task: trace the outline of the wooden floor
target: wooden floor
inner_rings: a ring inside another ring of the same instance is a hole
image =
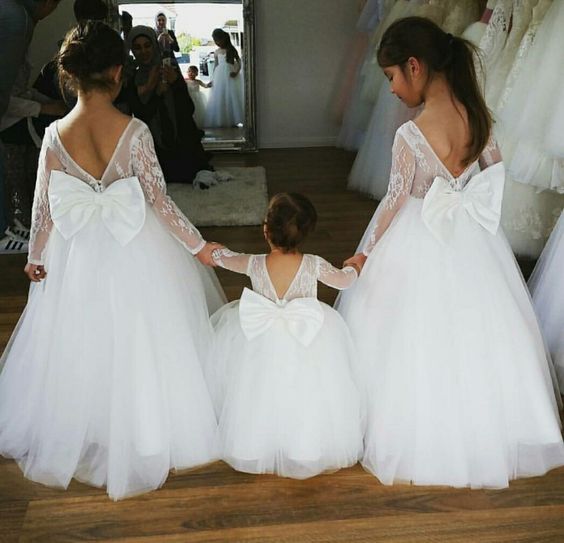
[[[162,489],[147,495],[117,503],[111,502],[103,491],[73,482],[67,491],[54,490],[26,481],[14,462],[0,457],[0,542],[27,542],[108,541],[155,543],[178,542],[306,543],[327,542],[413,543],[428,542],[485,543],[564,542],[564,469],[556,470],[544,477],[515,481],[508,489],[499,491],[399,486],[385,487],[358,466],[305,481],[297,481],[238,473],[220,462],[191,472],[172,474]],[[319,226],[303,249],[322,255],[337,264],[352,253],[375,207],[375,203],[357,194],[345,191],[346,177],[353,161],[350,154],[332,149],[262,151],[252,155],[222,155],[215,165],[262,165],[266,167],[270,193],[283,190],[300,191],[311,197],[320,215]],[[4,347],[25,303],[28,284],[21,272],[26,258],[20,256],[1,256],[0,261],[0,350]],[[207,239],[220,241],[239,251],[265,251],[259,227],[203,228]],[[220,270],[219,275],[229,298],[237,298],[246,282],[244,277]],[[322,287],[320,297],[330,304],[336,293]]]

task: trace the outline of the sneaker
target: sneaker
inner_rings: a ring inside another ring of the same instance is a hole
[[[30,236],[30,230],[22,224],[19,220],[15,219],[14,221],[14,225],[7,228],[5,232],[6,236],[11,237],[12,239],[21,241],[25,242],[29,242]]]
[[[9,254],[28,253],[28,242],[24,240],[18,239],[14,239],[11,235],[7,235],[0,240],[0,254]]]

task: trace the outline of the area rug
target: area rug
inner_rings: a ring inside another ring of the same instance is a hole
[[[233,176],[232,180],[220,183],[206,190],[194,189],[191,184],[167,184],[168,193],[177,205],[195,226],[232,226],[261,225],[267,209],[268,201],[267,185],[264,167],[227,167],[220,170],[229,172]]]

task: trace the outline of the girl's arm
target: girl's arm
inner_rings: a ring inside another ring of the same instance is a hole
[[[198,253],[207,245],[199,232],[180,210],[166,192],[166,185],[163,174],[156,155],[153,139],[147,126],[144,126],[140,134],[135,138],[132,148],[132,162],[134,174],[138,177],[148,203],[152,206],[159,218],[174,237],[190,252],[194,255]]]
[[[219,249],[215,249],[212,254],[212,257],[216,265],[234,272],[249,275],[248,270],[250,260],[252,255],[239,253],[234,252],[225,247]]]
[[[342,269],[337,268],[321,257],[316,256],[318,275],[318,280],[331,287],[339,290],[343,290],[349,288],[355,282],[358,277],[358,270],[353,266],[346,266]]]
[[[39,159],[33,205],[28,260],[29,264],[40,265],[44,265],[44,252],[53,224],[50,212],[50,208],[48,194],[49,183],[51,171],[57,169],[62,170],[62,165],[50,149],[49,144],[49,131],[47,131],[42,144]]]
[[[410,195],[415,172],[415,156],[402,135],[397,133],[395,137],[392,152],[392,165],[387,193],[376,210],[372,220],[373,226],[368,239],[361,249],[363,254],[367,257],[371,251],[387,230],[396,215]]]

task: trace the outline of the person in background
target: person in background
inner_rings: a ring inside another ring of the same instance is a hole
[[[24,62],[29,45],[31,41],[36,23],[48,16],[59,6],[61,0],[2,0],[0,12],[0,42],[8,45],[3,48],[0,57],[0,102],[0,122],[9,108],[12,89],[18,75],[20,68]],[[4,151],[0,142],[0,252],[27,251],[26,238],[14,239],[13,235],[3,235],[7,226],[15,226],[9,224],[4,192]]]
[[[137,68],[126,89],[131,114],[147,123],[154,139],[158,158],[167,182],[194,182],[198,175],[206,177],[201,171],[213,172],[208,154],[204,151],[201,142],[204,133],[197,128],[193,118],[194,106],[186,85],[178,66],[163,63],[161,53],[154,30],[146,26],[134,26],[128,37],[128,44],[136,60]]]
[[[126,41],[131,30],[133,26],[133,18],[130,13],[126,11],[122,11],[120,15],[120,27],[122,38]]]
[[[175,60],[174,52],[179,52],[180,48],[176,37],[172,29],[167,29],[167,16],[162,12],[158,12],[155,18],[155,31],[160,48],[164,57],[169,57]]]
[[[108,8],[106,3],[102,0],[74,0],[73,9],[76,21],[80,24],[85,22],[88,20],[95,20],[102,21],[108,18]]]

